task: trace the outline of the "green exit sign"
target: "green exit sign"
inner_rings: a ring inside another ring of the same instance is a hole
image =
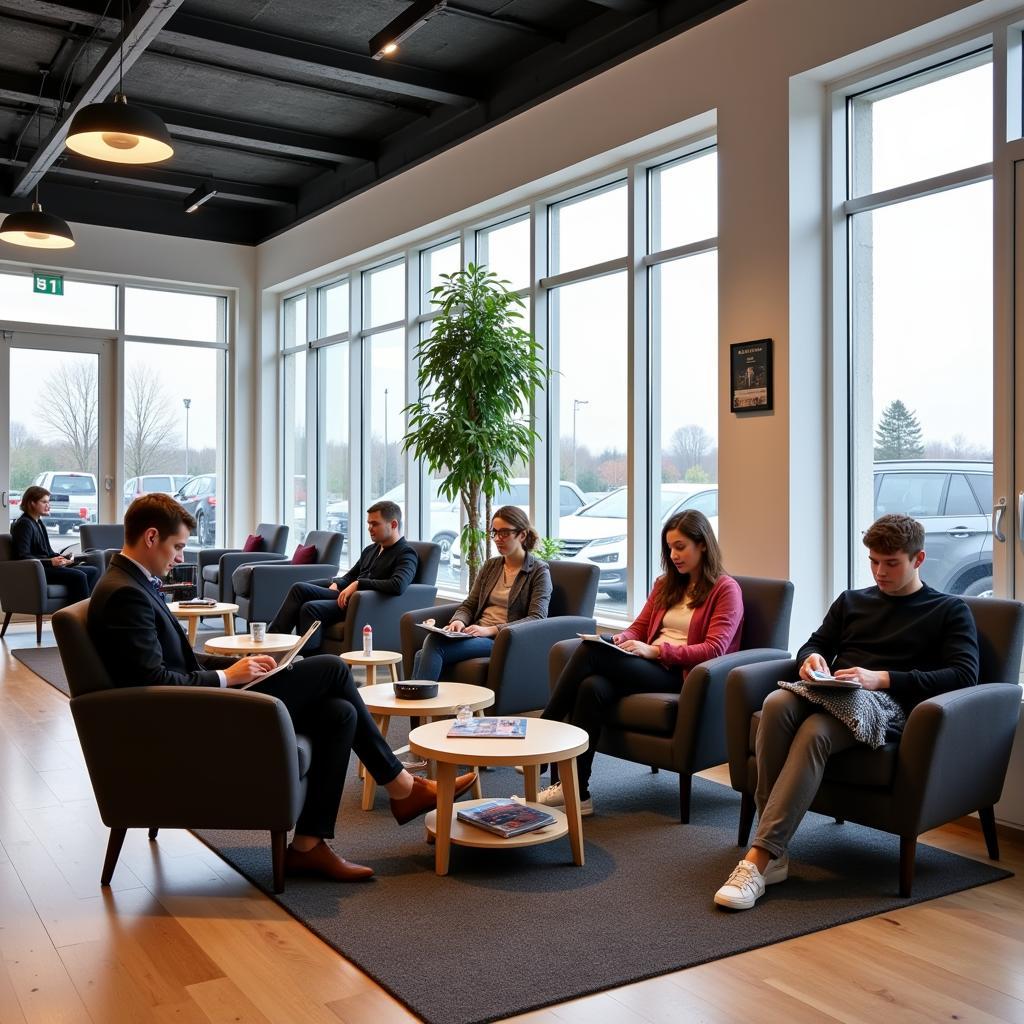
[[[64,279],[62,275],[56,275],[39,272],[33,272],[33,292],[38,294],[57,295],[64,295]]]

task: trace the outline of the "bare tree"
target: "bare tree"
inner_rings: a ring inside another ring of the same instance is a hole
[[[61,362],[45,381],[39,418],[51,431],[55,439],[64,445],[75,470],[87,472],[93,471],[96,465],[98,426],[98,397],[96,364],[92,361]]]
[[[124,457],[126,476],[137,476],[159,470],[167,471],[173,445],[178,443],[174,413],[157,372],[144,363],[133,367],[128,373],[126,389]]]
[[[672,435],[670,443],[672,453],[676,459],[680,470],[684,474],[693,467],[701,467],[704,458],[712,447],[713,439],[709,433],[701,426],[697,424],[688,424],[677,429]]]

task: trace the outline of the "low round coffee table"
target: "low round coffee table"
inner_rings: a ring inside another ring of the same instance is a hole
[[[373,716],[382,734],[386,737],[391,717],[397,716],[423,719],[428,722],[434,718],[451,715],[462,705],[469,706],[475,713],[494,704],[495,698],[493,691],[484,687],[451,682],[439,682],[437,697],[420,700],[405,700],[395,697],[393,683],[384,683],[364,686],[359,691],[364,703]],[[373,805],[376,787],[375,781],[369,773],[365,773],[362,803],[362,810],[370,810]],[[474,787],[474,796],[481,797],[479,778]],[[394,751],[396,755],[406,752],[409,748],[405,747]]]
[[[298,642],[300,638],[293,634],[282,634],[268,633],[262,641],[255,641],[250,633],[230,635],[210,639],[205,642],[204,648],[207,652],[227,656],[242,657],[259,654],[280,654],[291,650]]]
[[[506,739],[448,738],[451,721],[439,721],[418,727],[410,733],[409,744],[413,753],[438,762],[438,791],[437,810],[427,815],[426,828],[436,836],[435,869],[438,875],[448,874],[451,843],[484,847],[522,845],[551,841],[568,833],[574,862],[578,866],[585,864],[576,762],[576,756],[588,748],[588,736],[582,729],[564,723],[528,717],[525,739]],[[488,834],[484,830],[472,827],[453,829],[454,782],[458,765],[485,766],[523,765],[527,802],[555,817],[556,825],[543,831],[543,835],[525,834],[519,842]],[[557,809],[537,804],[539,765],[548,762],[557,764],[565,800],[564,814]],[[556,827],[564,817],[565,829]]]
[[[389,666],[392,681],[398,681],[398,674],[397,667],[403,657],[401,653],[382,650],[374,651],[367,655],[360,650],[340,654],[341,659],[351,666],[361,665],[365,667],[366,675],[366,686],[376,685],[376,666]]]
[[[236,604],[220,602],[213,605],[203,606],[181,607],[180,602],[171,602],[166,606],[177,619],[187,620],[187,634],[190,647],[195,645],[199,620],[205,617],[222,616],[225,632],[229,635],[234,635],[234,617],[240,607]]]

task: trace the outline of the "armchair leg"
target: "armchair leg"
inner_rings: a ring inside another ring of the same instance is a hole
[[[755,811],[755,805],[753,797],[751,794],[744,792],[741,795],[741,804],[738,834],[737,845],[743,847],[747,847]]]
[[[148,837],[150,841],[154,841],[157,837],[159,829],[155,827],[148,829]]]
[[[36,640],[37,644],[41,644],[42,634],[43,617],[41,614],[36,616]]]
[[[272,859],[273,889],[274,893],[279,894],[283,892],[285,888],[284,875],[285,857],[287,837],[287,831],[281,830],[272,832]]]
[[[651,774],[658,774],[659,772],[659,768],[655,766],[651,766],[650,768]]]
[[[900,867],[899,894],[901,898],[909,898],[911,895],[915,868],[917,836],[900,836]]]
[[[993,860],[999,860],[999,849],[998,838],[993,805],[978,810],[989,858]]]
[[[0,628],[0,637],[3,637],[6,633],[9,624],[13,614],[14,613],[10,611],[6,611],[3,623],[2,628]]]
[[[127,828],[111,828],[106,853],[101,875],[101,886],[109,886],[126,834]]]
[[[690,809],[692,782],[692,776],[685,770],[680,772],[679,777],[679,794],[680,822],[683,824],[688,824],[690,819]],[[657,771],[656,767],[653,771]]]

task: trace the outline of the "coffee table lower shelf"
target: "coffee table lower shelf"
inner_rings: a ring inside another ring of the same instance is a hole
[[[555,808],[535,803],[526,805],[549,814],[555,819],[554,824],[545,828],[506,838],[457,819],[457,811],[492,802],[490,798],[455,802],[450,839],[452,844],[480,848],[519,848],[538,845],[562,838],[568,834],[568,819],[564,813]],[[436,839],[436,811],[431,811],[424,817],[428,839]]]

